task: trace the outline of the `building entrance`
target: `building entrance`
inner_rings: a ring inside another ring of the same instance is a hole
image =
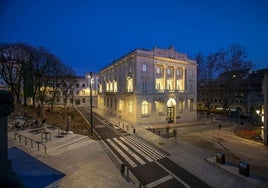
[[[171,96],[167,102],[167,119],[168,123],[174,123],[174,119],[175,113],[176,102],[174,98],[172,97]]]
[[[174,107],[168,107],[167,110],[167,119],[168,123],[174,123]]]

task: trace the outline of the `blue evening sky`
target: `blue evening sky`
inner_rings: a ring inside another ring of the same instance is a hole
[[[42,46],[46,48],[61,59],[63,63],[72,67],[78,75],[82,75],[90,71],[97,72],[114,60],[137,48],[151,49],[155,46],[162,48],[167,48],[172,44],[176,51],[188,54],[192,58],[200,51],[204,53],[214,52],[220,48],[227,48],[233,43],[238,43],[246,47],[248,58],[256,65],[255,69],[268,68],[268,0],[262,0],[0,0],[0,43],[23,42],[37,47]]]

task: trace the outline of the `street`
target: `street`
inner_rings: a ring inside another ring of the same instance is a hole
[[[94,129],[99,136],[103,141],[117,156],[126,167],[126,170],[130,170],[143,186],[150,187],[209,187],[208,185],[184,169],[173,162],[163,153],[153,146],[135,136],[130,134],[119,127],[114,125],[109,122],[93,113],[93,121]],[[86,108],[78,108],[85,118],[90,122],[90,111]]]

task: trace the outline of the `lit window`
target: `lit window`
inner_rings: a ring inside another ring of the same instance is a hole
[[[118,88],[117,87],[117,82],[115,81],[114,80],[113,85],[114,92],[117,92]]]
[[[121,99],[119,102],[119,111],[122,111],[124,108],[124,103]]]
[[[157,103],[156,107],[159,114],[162,114],[163,112],[164,106],[162,102],[157,102],[156,105]]]
[[[183,84],[182,79],[178,79],[176,83],[178,83],[176,85],[176,89],[179,90],[183,90],[183,87],[182,82]]]
[[[133,92],[133,79],[132,78],[128,78],[127,81],[127,91],[129,92]]]
[[[132,113],[133,111],[133,105],[131,100],[129,103],[129,113]]]
[[[143,101],[142,104],[142,114],[144,115],[149,113],[149,103],[147,101]]]
[[[156,82],[156,88],[154,89],[159,90],[160,90],[161,86],[161,83],[160,82]]]
[[[144,64],[143,63],[142,72],[147,72],[147,66],[148,65]]]
[[[167,89],[169,90],[173,90],[173,81],[172,80],[168,80],[167,83]]]

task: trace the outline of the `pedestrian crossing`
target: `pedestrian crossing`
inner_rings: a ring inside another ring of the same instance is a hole
[[[136,137],[132,135],[125,135],[127,136],[122,136],[114,138],[108,139],[106,139],[107,143],[125,160],[129,163],[130,166],[134,168],[138,166],[146,164],[146,163],[156,161],[165,157],[162,153],[158,151],[154,148]]]

